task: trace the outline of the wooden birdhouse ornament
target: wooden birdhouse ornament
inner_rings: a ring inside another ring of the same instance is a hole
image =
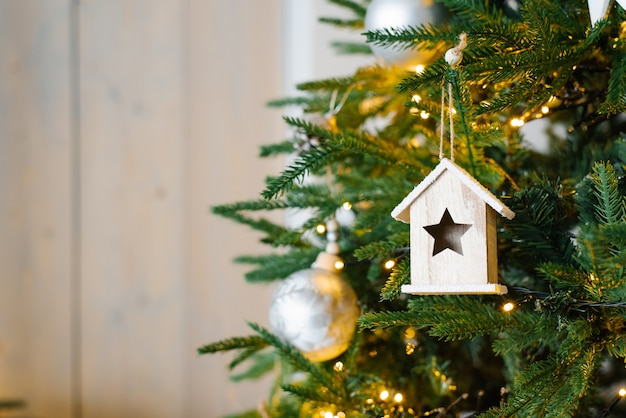
[[[443,158],[437,166],[392,212],[393,218],[410,224],[411,285],[402,285],[402,292],[421,295],[436,294],[507,294],[507,287],[498,283],[497,243],[496,230],[496,213],[511,220],[515,214],[468,173],[448,159]]]

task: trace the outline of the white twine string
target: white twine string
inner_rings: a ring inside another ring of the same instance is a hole
[[[338,95],[338,89],[334,89],[330,99],[329,109],[325,116],[328,122],[335,117],[345,104],[347,102],[349,95],[354,88],[354,85],[350,85],[343,94],[341,99],[337,105],[336,102]],[[327,186],[332,194],[338,194],[340,190],[338,185],[337,187],[333,182],[333,175],[332,170],[330,165],[327,165],[326,170],[326,178]]]
[[[335,105],[338,93],[338,89],[334,89],[330,99],[329,110],[326,115],[327,119],[337,114],[341,109],[346,102],[350,94],[354,87],[352,84],[344,93],[341,100],[340,100],[339,104]]]
[[[460,63],[463,57],[462,52],[467,44],[467,36],[464,32],[459,35],[459,44],[446,52],[445,57],[446,62],[453,68],[457,67]],[[453,102],[452,83],[448,81],[448,97],[449,117],[450,157],[451,161],[454,161],[454,135],[453,112]],[[440,161],[443,157],[444,128],[445,108],[445,78],[442,80],[441,111],[440,147],[439,156]]]

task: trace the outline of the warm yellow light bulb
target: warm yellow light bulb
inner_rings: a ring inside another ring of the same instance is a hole
[[[422,99],[420,95],[415,94],[415,95],[412,96],[412,100],[416,103],[420,103],[420,102]]]
[[[342,270],[344,267],[345,266],[343,261],[339,260],[334,263],[334,266],[336,270]]]
[[[388,391],[387,390],[383,390],[382,392],[381,390],[380,396],[379,394],[380,399],[384,401],[388,399],[390,395]]]
[[[618,393],[619,396],[621,397],[625,397],[626,395],[626,388],[621,388]]]
[[[350,210],[351,210],[352,206],[353,205],[349,202],[344,202],[342,205],[342,209],[347,211]]]
[[[405,331],[404,335],[405,337],[410,339],[415,338],[416,334],[417,334],[415,329],[411,327],[408,327]]]
[[[418,75],[419,74],[423,73],[425,69],[425,66],[421,64],[418,64],[417,66],[416,64],[415,71]]]
[[[344,369],[344,365],[341,361],[337,361],[334,365],[333,369],[338,372],[342,371]]]
[[[326,232],[326,226],[323,224],[318,224],[316,227],[316,231],[318,234],[322,234]]]
[[[331,412],[324,412],[324,418],[333,418],[333,413]]]
[[[510,312],[514,310],[515,306],[513,303],[509,302],[506,302],[502,307],[503,311],[506,312]]]
[[[423,119],[428,119],[430,115],[429,113],[425,111],[421,111],[420,113],[420,117]]]
[[[541,111],[544,115],[545,114],[549,113],[550,110],[548,106],[543,106],[541,107]]]
[[[388,270],[392,269],[395,265],[396,265],[395,260],[387,260],[384,264],[384,268]]]
[[[510,125],[513,127],[520,127],[524,125],[525,123],[522,119],[518,118],[513,118],[512,120],[511,118]]]
[[[403,395],[400,393],[396,393],[393,398],[396,403],[398,403],[402,402],[403,398]]]

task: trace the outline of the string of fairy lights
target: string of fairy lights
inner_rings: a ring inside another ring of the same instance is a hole
[[[537,291],[521,287],[510,287],[515,292],[526,296],[524,298],[514,303],[509,301],[502,305],[502,310],[506,312],[511,312],[523,304],[533,301],[536,303],[543,304],[553,299],[557,298],[570,309],[580,310],[583,311],[583,308],[626,308],[626,302],[621,302],[617,301],[611,302],[602,302],[592,301],[571,297],[570,293],[558,294]]]

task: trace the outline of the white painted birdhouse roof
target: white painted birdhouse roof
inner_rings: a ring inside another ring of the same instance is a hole
[[[508,219],[514,219],[515,213],[505,205],[468,173],[460,167],[448,159],[444,158],[429,175],[412,190],[392,212],[391,214],[395,219],[406,223],[410,223],[410,208],[413,202],[417,200],[423,192],[436,182],[439,177],[446,171],[448,171],[453,174],[466,186],[488,205],[502,216]]]

